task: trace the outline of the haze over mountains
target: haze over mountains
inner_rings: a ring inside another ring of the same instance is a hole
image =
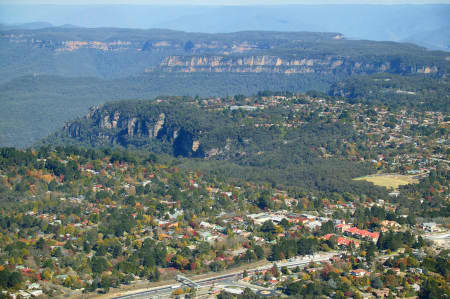
[[[338,32],[349,38],[408,42],[412,42],[432,49],[449,50],[450,44],[450,5],[441,4],[437,5],[290,5],[266,6],[172,6],[138,5],[0,5],[0,24],[18,24],[34,22],[49,22],[40,24],[34,23],[33,28],[49,27],[48,23],[58,26],[68,24],[84,27],[114,27],[147,29],[152,28],[164,28],[183,31],[216,33],[221,32],[233,32],[247,30]],[[25,25],[30,29],[30,25]]]
[[[252,94],[262,90],[272,90],[305,91],[313,89],[327,91],[330,85],[351,76],[364,75],[386,72],[394,74],[446,78],[450,72],[450,64],[448,52],[431,51],[409,44],[348,40],[337,33],[322,33],[244,32],[229,34],[198,34],[166,30],[49,28],[37,30],[0,30],[0,51],[1,71],[0,100],[3,108],[0,112],[0,141],[1,145],[28,146],[63,126],[64,122],[85,113],[90,106],[112,100],[129,99],[147,99],[160,95],[201,95],[205,96],[243,94]]]
[[[134,99],[149,99],[159,95],[201,96],[224,96],[238,94],[250,95],[262,90],[306,91],[314,89],[326,92],[331,85],[352,76],[387,73],[411,76],[424,76],[434,78],[447,78],[450,71],[449,53],[442,51],[430,51],[418,46],[402,43],[350,40],[337,33],[285,32],[250,31],[226,34],[191,33],[168,30],[146,30],[111,28],[68,28],[53,27],[36,30],[15,29],[0,31],[0,100],[3,108],[0,112],[0,141],[1,145],[28,146],[62,127],[65,122],[85,113],[90,106],[113,100]]]
[[[449,45],[450,5],[290,5],[266,6],[174,6],[136,5],[0,5],[0,51],[0,145],[29,146],[59,129],[68,121],[87,112],[90,106],[113,100],[148,99],[161,95],[190,96],[225,96],[239,94],[251,95],[263,90],[302,92],[313,90],[328,92],[331,86],[355,76],[387,73],[420,78],[409,82],[420,82],[421,76],[439,80],[447,80],[450,70]],[[432,81],[432,86],[441,86],[439,81]]]

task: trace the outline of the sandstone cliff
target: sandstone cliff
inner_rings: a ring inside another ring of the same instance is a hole
[[[318,73],[322,74],[345,73],[350,75],[357,74],[368,74],[386,72],[409,74],[419,73],[428,74],[437,74],[440,70],[436,65],[426,63],[410,65],[403,63],[398,63],[396,58],[377,59],[370,61],[365,61],[361,59],[351,57],[331,55],[325,56],[318,58],[308,55],[304,55],[300,52],[297,56],[286,57],[271,55],[229,56],[222,55],[206,56],[169,56],[163,59],[160,65],[160,69],[166,72],[184,72],[188,73],[197,72],[214,72],[261,73],[265,72],[269,73],[292,74]]]
[[[123,112],[118,108],[112,107],[97,106],[91,108],[88,114],[84,118],[66,124],[64,130],[71,138],[78,139],[91,140],[92,144],[103,145],[140,146],[147,144],[156,144],[159,146],[166,146],[175,156],[198,157],[206,157],[203,145],[199,139],[202,137],[198,129],[177,120],[177,115],[173,115],[168,111],[164,112],[158,111],[148,111],[144,114],[137,112],[135,113]]]

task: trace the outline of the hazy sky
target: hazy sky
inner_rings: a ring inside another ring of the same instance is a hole
[[[267,5],[298,4],[421,4],[444,3],[450,4],[450,0],[0,0],[0,4],[148,4],[171,5],[178,5],[182,4],[187,5]]]

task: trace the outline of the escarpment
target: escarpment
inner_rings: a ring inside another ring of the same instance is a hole
[[[350,57],[334,55],[330,56],[317,57],[299,52],[298,54],[285,57],[273,55],[227,56],[223,55],[205,56],[169,56],[164,58],[160,65],[160,70],[167,72],[182,72],[186,73],[201,72],[213,72],[220,73],[224,72],[247,73],[268,73],[291,74],[304,74],[309,73],[330,74],[341,73],[350,75],[359,74],[367,74],[387,72],[391,73],[412,74],[418,73],[427,74],[438,74],[441,70],[435,65],[426,63],[420,64],[409,65],[405,63],[398,63],[398,58],[377,58],[369,61],[358,57]]]
[[[423,48],[409,44],[355,40],[348,40],[338,33],[286,32],[240,32],[225,34],[209,34],[162,30],[122,30],[112,29],[61,29],[48,32],[44,29],[33,31],[8,31],[0,32],[0,44],[10,56],[19,51],[28,54],[18,60],[10,62],[13,66],[12,70],[21,69],[23,74],[36,73],[53,73],[66,76],[75,76],[86,75],[107,78],[125,77],[145,73],[264,73],[280,75],[298,74],[326,76],[331,80],[337,77],[386,72],[396,74],[420,74],[436,77],[448,77],[450,70],[450,57],[447,52],[428,51]],[[53,62],[44,64],[38,62],[28,69],[27,55],[37,55],[44,58],[39,60]]]
[[[67,123],[63,130],[67,137],[89,143],[94,146],[116,145],[126,147],[147,147],[155,151],[168,153],[176,156],[205,158],[215,155],[219,152],[217,148],[207,145],[212,133],[208,125],[218,121],[213,116],[199,110],[190,108],[175,110],[173,106],[158,105],[147,101],[141,103],[138,109],[131,111],[127,110],[131,104],[114,103],[103,106],[92,107],[88,114],[83,118]],[[225,137],[213,136],[214,146],[225,145]],[[205,122],[198,122],[199,115]]]

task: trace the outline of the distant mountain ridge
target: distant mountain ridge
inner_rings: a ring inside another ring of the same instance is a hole
[[[54,26],[50,23],[46,22],[30,22],[32,23],[16,24],[0,24],[0,30],[33,30],[47,28],[53,27]]]
[[[350,38],[384,41],[394,41],[399,42],[410,41],[429,48],[449,51],[448,32],[445,28],[450,27],[450,4],[401,5],[349,5],[300,5],[238,6],[190,5],[165,6],[157,5],[0,5],[0,23],[23,23],[41,21],[49,22],[57,26],[68,24],[84,27],[115,27],[147,29],[152,28],[165,28],[184,31],[216,33],[248,30],[265,31],[303,31],[340,32]],[[433,38],[429,39],[428,32],[433,32]]]
[[[284,32],[272,32],[250,31],[222,34],[191,33],[159,29],[145,30],[110,28],[98,28],[94,29],[53,27],[35,30],[0,30],[0,58],[2,65],[0,72],[3,81],[24,75],[37,74],[82,77],[90,76],[107,79],[125,77],[150,72],[216,72],[297,74],[318,73],[330,76],[347,76],[355,74],[369,74],[381,72],[404,74],[422,73],[440,77],[448,76],[450,68],[450,54],[446,52],[430,51],[411,44],[357,40],[347,40],[341,33]]]
[[[0,145],[28,146],[63,126],[64,122],[84,114],[90,106],[113,100],[152,98],[159,95],[222,96],[233,94],[253,94],[261,90],[303,91],[314,90],[327,91],[332,84],[356,76],[383,73],[411,76],[419,75],[429,78],[448,78],[450,71],[450,53],[441,51],[430,51],[413,44],[346,39],[341,33],[250,31],[222,34],[191,33],[162,29],[143,30],[114,28],[75,28],[52,27],[36,30],[0,30],[0,101],[2,109],[0,113]]]

